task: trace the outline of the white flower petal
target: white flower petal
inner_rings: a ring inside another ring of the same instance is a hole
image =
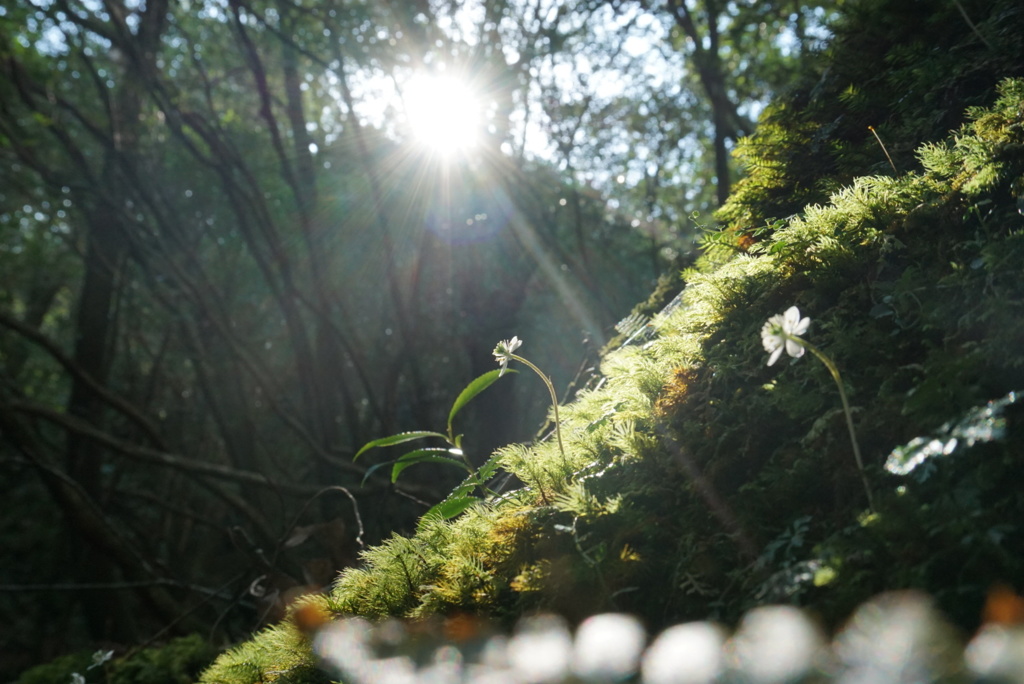
[[[789,606],[770,606],[754,609],[745,615],[738,632],[731,641],[729,650],[740,669],[753,684],[778,684],[799,680],[817,665],[825,644],[823,637],[817,627],[799,609]]]
[[[1017,682],[1024,682],[1024,627],[1016,626],[1011,627],[995,624],[990,624],[983,627],[968,646],[965,652],[965,660],[972,674],[981,679],[996,681]]]
[[[369,667],[374,657],[370,644],[372,627],[369,622],[359,617],[331,622],[317,633],[313,642],[313,652],[348,678],[358,682],[357,673]]]
[[[667,629],[658,636],[643,657],[642,671],[644,684],[710,684],[723,672],[722,649],[725,639],[724,631],[716,625],[706,622],[675,625]]]
[[[646,640],[646,632],[636,618],[622,614],[603,614],[587,618],[578,628],[575,641],[572,669],[582,679],[588,681],[622,681],[635,672]]]
[[[941,616],[928,597],[911,590],[880,595],[859,607],[847,625],[834,641],[833,651],[842,669],[842,682],[929,682],[942,681],[962,668],[962,652],[956,632]]]
[[[522,620],[517,627],[516,632],[508,644],[508,660],[518,680],[530,684],[538,684],[562,681],[568,673],[572,649],[572,639],[565,622],[561,617],[541,615]]]
[[[807,331],[810,324],[810,317],[801,318],[799,310],[796,306],[791,306],[784,313],[772,316],[764,325],[761,332],[764,349],[770,354],[768,365],[773,365],[778,359],[783,348],[791,357],[798,358],[804,354],[805,349],[798,338]]]
[[[784,329],[788,332],[792,332],[792,331],[800,321],[800,313],[798,307],[794,306],[790,306],[784,313]]]
[[[506,371],[508,362],[512,359],[514,350],[521,346],[522,342],[518,337],[514,336],[511,340],[502,340],[498,342],[492,353],[496,361],[501,365],[501,370],[499,377]]]
[[[87,669],[92,669],[101,666],[112,658],[113,654],[113,650],[109,650],[105,651],[101,650],[96,650],[92,656],[92,664]]]

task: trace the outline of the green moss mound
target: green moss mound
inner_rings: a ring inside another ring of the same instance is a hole
[[[17,679],[17,684],[47,684],[72,682],[74,673],[80,675],[87,684],[188,684],[196,680],[201,673],[217,655],[217,649],[197,633],[172,640],[165,644],[144,649],[120,657],[116,656],[98,665],[94,663],[93,654],[85,651],[66,655],[26,671]]]
[[[737,151],[748,171],[717,216],[731,230],[754,236],[773,221],[801,212],[808,204],[825,203],[832,194],[864,175],[894,175],[920,169],[917,149],[923,144],[941,141],[967,121],[970,108],[989,105],[998,83],[1005,78],[1024,76],[1024,15],[1020,4],[1011,0],[984,1],[861,0],[846,3],[821,61],[810,60],[801,84],[776,98],[760,116],[756,134],[740,143]]]
[[[681,305],[656,319],[656,339],[610,352],[601,366],[605,381],[562,409],[564,457],[553,440],[501,449],[501,465],[524,486],[471,509],[454,521],[425,520],[414,537],[395,537],[365,553],[362,567],[344,573],[322,606],[338,615],[419,617],[465,611],[512,618],[535,609],[553,610],[574,619],[609,609],[636,613],[654,629],[684,620],[713,618],[730,622],[755,605],[781,601],[811,606],[833,625],[869,596],[886,589],[913,587],[927,591],[965,629],[976,625],[985,592],[997,582],[1011,582],[1024,571],[1024,499],[1014,484],[1024,475],[1020,403],[1007,405],[997,439],[963,440],[902,476],[881,467],[892,450],[1024,385],[1024,288],[1020,276],[1024,263],[1024,79],[1002,82],[993,106],[968,112],[971,121],[946,140],[919,147],[920,172],[857,178],[823,204],[809,206],[746,249],[688,273]],[[809,356],[768,367],[759,332],[768,317],[794,304],[814,320],[807,338],[835,359],[843,374],[877,504],[868,510],[835,388],[826,368]],[[203,682],[315,681],[306,640],[284,624],[219,658]]]

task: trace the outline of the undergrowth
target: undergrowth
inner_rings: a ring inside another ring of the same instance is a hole
[[[97,660],[96,655],[104,655],[102,651],[93,654],[82,651],[69,654],[25,671],[17,680],[17,684],[48,684],[80,681],[84,684],[187,684],[194,681],[217,655],[217,649],[199,634],[194,634],[173,639],[162,645],[149,647],[126,654],[114,655],[112,651]],[[276,648],[278,644],[266,641],[258,647],[263,651]],[[289,655],[274,650],[274,659],[279,662],[286,660]]]
[[[653,629],[694,618],[733,622],[750,607],[776,601],[812,606],[832,626],[856,604],[885,589],[913,587],[928,591],[965,630],[975,627],[985,592],[996,582],[1011,582],[1024,572],[1024,497],[1013,484],[1024,475],[1020,409],[1011,407],[1004,440],[957,446],[909,475],[896,476],[881,467],[892,450],[979,405],[1024,387],[1024,283],[1024,223],[1017,205],[1024,193],[1024,80],[1004,80],[994,106],[968,111],[970,122],[945,139],[917,147],[917,171],[853,178],[823,201],[773,225],[742,249],[721,249],[687,272],[682,305],[654,320],[655,339],[607,353],[601,369],[604,381],[560,409],[566,459],[551,440],[499,450],[501,464],[522,486],[480,503],[453,520],[426,519],[413,537],[395,536],[365,553],[360,567],[344,571],[329,595],[311,600],[333,615],[422,617],[467,612],[511,620],[529,611],[555,611],[573,620],[608,609],[636,613]],[[814,321],[807,336],[841,367],[878,506],[868,512],[832,381],[820,363],[767,365],[758,332],[768,317],[795,304]],[[205,682],[319,681],[303,634],[285,622],[222,656],[203,676]]]

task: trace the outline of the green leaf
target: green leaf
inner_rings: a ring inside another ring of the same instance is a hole
[[[401,472],[410,466],[420,463],[430,462],[437,463],[444,463],[455,466],[461,469],[465,470],[467,466],[461,461],[451,457],[442,455],[449,452],[447,449],[423,449],[408,453],[401,457],[394,465],[392,471],[392,483],[396,482]]]
[[[390,460],[388,461],[376,464],[367,469],[361,482],[360,485],[361,486],[365,485],[366,481],[368,480],[372,473],[382,468],[393,465],[396,461],[394,460]]]
[[[353,461],[369,449],[399,444],[428,437],[438,437],[447,441],[446,435],[440,433],[429,431],[412,431],[397,434],[387,437],[377,439],[367,443],[353,456]]]
[[[494,454],[477,471],[468,477],[448,495],[445,499],[428,510],[422,517],[418,527],[422,529],[423,522],[431,518],[440,518],[446,520],[457,516],[475,502],[482,499],[471,494],[478,486],[482,487],[494,474],[498,470],[500,463],[500,454]]]
[[[476,483],[482,486],[490,479],[498,469],[500,464],[500,453],[496,453],[489,458],[486,462],[477,469],[476,474]]]
[[[423,516],[424,518],[433,517],[439,517],[446,520],[455,517],[463,512],[479,499],[472,496],[462,496],[460,497],[449,497],[433,507]]]
[[[447,448],[427,447],[429,448],[418,449],[407,453],[398,458],[396,462],[400,463],[417,459],[424,455],[433,455],[452,454],[453,452],[451,448]]]
[[[453,490],[445,499],[428,510],[421,518],[417,527],[421,531],[425,522],[431,519],[438,519],[447,520],[458,515],[475,502],[482,499],[470,494],[477,486],[477,478],[471,475],[460,485]]]
[[[501,373],[500,369],[495,369],[484,374],[471,381],[462,391],[456,399],[452,406],[448,419],[448,429],[450,435],[451,433],[453,420],[456,414],[473,398],[492,384],[500,377]],[[517,371],[509,369],[505,372],[510,373]]]

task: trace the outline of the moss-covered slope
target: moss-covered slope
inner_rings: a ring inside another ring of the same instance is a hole
[[[1006,79],[986,92],[972,90],[969,100],[986,104],[961,113],[968,123],[944,136],[924,135],[914,158],[898,153],[899,174],[841,177],[829,170],[813,193],[839,186],[826,199],[780,221],[786,191],[799,198],[813,172],[799,165],[806,140],[794,140],[792,161],[783,153],[770,184],[757,168],[724,217],[773,221],[737,250],[723,239],[699,268],[688,272],[681,305],[657,320],[654,340],[608,353],[601,368],[605,381],[561,409],[564,457],[554,441],[503,448],[500,461],[524,486],[447,521],[425,521],[414,537],[395,537],[365,553],[362,566],[345,572],[320,606],[333,614],[422,616],[467,611],[512,619],[527,611],[546,608],[574,618],[610,609],[638,613],[652,629],[683,620],[713,618],[730,621],[754,605],[782,601],[812,606],[829,623],[843,619],[856,604],[887,588],[915,587],[928,591],[963,628],[973,627],[988,588],[1024,577],[1024,496],[1016,485],[1024,474],[1024,434],[1020,404],[1008,402],[999,416],[977,416],[969,411],[1024,387],[1024,79]],[[223,655],[203,677],[206,682],[316,681],[304,636],[286,623]],[[827,369],[810,355],[768,367],[759,332],[765,321],[793,304],[813,320],[807,339],[835,360],[842,374],[875,500],[874,511],[868,507],[835,386]],[[1024,21],[1010,3],[995,3],[974,30],[961,25],[953,42],[984,53],[989,44],[1020,39],[1004,25]],[[965,430],[941,433],[940,449],[920,450],[917,467],[901,476],[882,468],[892,450],[968,415]],[[1019,53],[980,58],[981,71],[960,65],[963,73],[1015,72]],[[911,142],[893,137],[887,142],[910,150]]]
[[[1024,222],[1017,204],[1024,189],[1024,79],[1003,83],[999,100],[946,142],[920,147],[921,173],[857,179],[822,206],[810,206],[756,245],[705,272],[689,273],[682,306],[660,320],[655,341],[610,352],[603,364],[605,383],[562,408],[565,459],[554,441],[503,449],[502,465],[526,485],[448,522],[428,521],[413,538],[395,537],[365,554],[363,567],[345,572],[323,605],[337,614],[421,616],[454,611],[477,611],[499,616],[543,608],[575,617],[611,609],[636,612],[655,627],[692,618],[731,618],[766,600],[810,603],[829,620],[840,619],[854,604],[883,589],[912,586],[928,590],[961,624],[970,625],[989,586],[1019,577],[1024,569],[1024,498],[1015,485],[1024,474],[1019,405],[1009,406],[1005,437],[933,458],[905,477],[881,468],[891,450],[978,405],[1024,387]],[[868,511],[835,388],[824,366],[809,356],[768,368],[759,333],[766,318],[794,304],[814,320],[807,338],[835,359],[843,373],[877,505]],[[205,681],[267,681],[270,672],[309,671],[301,635],[279,626],[224,657],[205,675]]]
[[[859,0],[842,4],[843,14],[834,27],[834,34],[820,60],[809,59],[801,85],[777,97],[759,117],[757,133],[737,146],[748,170],[718,215],[730,230],[753,234],[768,222],[800,212],[807,204],[827,202],[830,195],[859,176],[920,171],[917,150],[923,144],[943,140],[966,121],[969,108],[991,104],[996,85],[1004,78],[1024,76],[1024,8],[1013,0]]]

